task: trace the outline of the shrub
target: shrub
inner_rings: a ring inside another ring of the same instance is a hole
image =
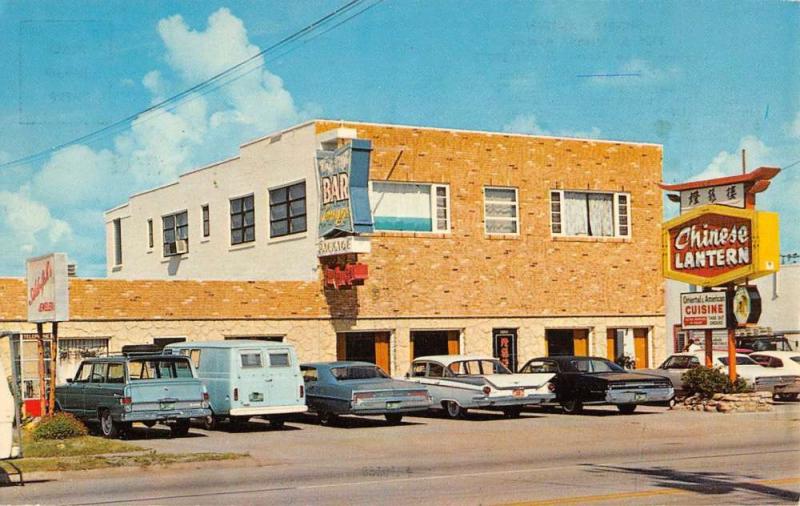
[[[736,393],[745,392],[750,390],[744,379],[738,376],[735,382],[731,382],[727,374],[716,368],[698,367],[691,369],[682,375],[682,379],[688,396],[689,395],[699,394],[705,397],[711,397],[716,393]]]
[[[66,413],[57,413],[51,416],[43,417],[33,431],[32,437],[36,441],[59,439],[65,439],[87,435],[88,431],[85,425],[73,416]]]

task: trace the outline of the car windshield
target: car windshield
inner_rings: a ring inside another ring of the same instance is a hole
[[[481,375],[504,374],[512,374],[499,360],[478,359],[453,362],[448,367],[449,371],[455,376],[468,375]]]
[[[736,356],[736,364],[739,365],[760,365],[750,358],[745,356]],[[718,361],[724,365],[727,366],[729,362],[727,357],[718,357]]]
[[[519,372],[526,373],[557,373],[558,370],[555,364],[550,362],[536,361],[531,361],[522,368]]]
[[[800,364],[800,356],[795,356],[791,357],[791,360],[799,364]]]
[[[337,381],[357,380],[379,378],[389,378],[389,376],[380,368],[376,366],[364,365],[360,365],[358,366],[347,366],[335,367],[331,369],[331,373]]]
[[[134,381],[173,378],[193,378],[193,373],[188,359],[174,358],[170,357],[170,360],[160,359],[137,359],[131,360],[128,364],[128,370],[130,379]]]

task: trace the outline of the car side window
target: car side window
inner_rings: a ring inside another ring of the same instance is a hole
[[[124,364],[120,363],[113,363],[108,365],[106,377],[106,382],[109,383],[123,384],[125,382],[124,373]]]
[[[181,378],[190,378],[194,377],[190,364],[188,360],[176,360],[175,363],[175,371],[176,377]]]
[[[240,354],[241,366],[244,368],[261,368],[263,364],[262,363],[262,357],[260,352],[256,351],[242,351]]]
[[[440,378],[444,376],[444,366],[440,364],[436,363],[429,363],[428,370],[428,377]]]
[[[429,365],[425,362],[420,362],[412,365],[411,376],[414,377],[423,377],[426,375],[427,365]]]
[[[314,382],[318,381],[318,372],[316,368],[310,367],[303,367],[301,369],[303,377],[304,382],[308,383],[309,382]]]
[[[92,368],[92,364],[84,363],[80,367],[75,377],[74,382],[79,383],[85,383],[89,381],[91,374]]]
[[[574,360],[570,362],[573,369],[579,372],[589,372],[590,366],[589,361],[583,360]]]
[[[553,373],[557,372],[557,368],[553,362],[545,361],[531,361],[519,372],[524,373]]]
[[[689,368],[693,368],[698,367],[700,366],[700,362],[698,358],[696,357],[691,357],[691,358],[688,365]]]
[[[93,364],[90,380],[91,383],[103,383],[105,379],[105,370],[107,364],[101,363]]]

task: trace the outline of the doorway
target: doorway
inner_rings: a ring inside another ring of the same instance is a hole
[[[374,363],[390,374],[390,367],[389,346],[390,332],[346,332],[337,334],[337,360],[360,361]]]
[[[588,344],[588,329],[546,329],[547,356],[588,356],[589,347]]]
[[[649,352],[648,329],[644,328],[633,329],[634,337],[635,365],[636,369],[644,369],[648,367],[649,361]]]
[[[456,330],[450,330],[446,331],[411,331],[411,360],[422,356],[439,355],[454,355],[460,353],[459,338],[460,331]]]

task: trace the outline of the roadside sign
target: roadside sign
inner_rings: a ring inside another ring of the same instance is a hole
[[[28,321],[33,323],[56,322],[69,321],[69,298],[67,264],[67,256],[63,253],[53,253],[48,255],[27,259],[26,266]]]
[[[724,291],[711,291],[707,292],[699,292],[681,293],[681,325],[684,330],[704,330],[723,329],[727,328],[728,318],[728,310],[727,293]]]
[[[739,326],[757,323],[760,317],[761,311],[761,298],[756,286],[748,285],[737,287],[731,300],[731,307],[729,310],[733,318],[732,322]]]

